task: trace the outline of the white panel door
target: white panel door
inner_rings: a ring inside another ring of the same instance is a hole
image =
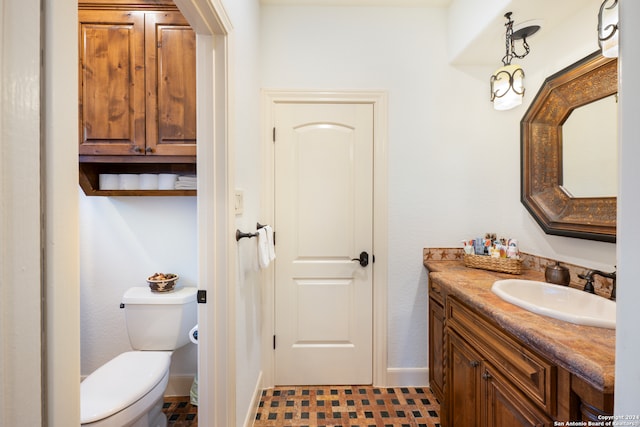
[[[275,106],[275,221],[277,257],[275,267],[275,329],[276,333],[275,380],[278,385],[329,384],[372,384],[372,345],[373,153],[373,104],[282,103]],[[355,260],[363,251],[369,255],[369,264],[365,267]]]

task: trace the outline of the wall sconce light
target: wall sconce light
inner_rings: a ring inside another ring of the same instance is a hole
[[[527,42],[527,38],[535,33],[540,29],[539,25],[528,26],[521,28],[514,32],[511,18],[512,12],[509,12],[504,15],[507,20],[506,26],[505,43],[506,52],[502,60],[503,66],[494,72],[490,79],[490,86],[491,94],[490,99],[493,103],[496,110],[506,110],[511,109],[521,104],[525,90],[524,85],[524,71],[520,66],[510,63],[515,58],[522,59],[531,51]],[[514,45],[514,40],[522,40],[525,51],[520,55],[515,52]]]
[[[618,56],[618,40],[619,36],[618,27],[618,0],[604,0],[600,7],[598,18],[598,43],[601,49],[603,56],[612,58]]]

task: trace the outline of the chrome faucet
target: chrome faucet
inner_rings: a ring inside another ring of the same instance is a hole
[[[598,275],[602,277],[612,279],[612,289],[610,299],[616,301],[616,272],[608,273],[603,272],[598,270],[590,270],[585,274],[579,274],[578,277],[586,280],[586,282],[583,290],[590,293],[595,294],[595,290],[593,284],[593,276]]]

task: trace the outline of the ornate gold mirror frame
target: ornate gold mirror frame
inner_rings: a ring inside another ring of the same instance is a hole
[[[575,198],[563,189],[562,126],[574,109],[614,94],[618,92],[617,59],[603,57],[596,52],[546,79],[521,121],[521,201],[545,232],[549,234],[612,242],[616,241],[616,197],[591,197]]]

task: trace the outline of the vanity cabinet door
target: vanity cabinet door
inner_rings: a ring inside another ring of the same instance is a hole
[[[455,333],[447,330],[447,374],[445,386],[446,398],[444,408],[446,418],[442,424],[450,427],[483,427],[481,420],[481,380],[482,360],[480,354],[471,347]]]
[[[445,331],[445,322],[444,299],[441,287],[429,279],[429,306],[428,311],[429,339],[429,381],[431,390],[439,401],[444,401],[444,378]]]
[[[556,406],[554,391],[557,385],[557,367],[544,358],[536,354],[512,337],[504,333],[481,317],[476,314],[467,306],[453,298],[447,298],[447,326],[453,329],[489,361],[492,365],[500,368],[503,375],[530,399],[541,406],[549,413],[554,413]]]
[[[435,298],[429,298],[429,317],[428,321],[429,327],[429,378],[430,388],[438,400],[442,402],[444,399],[443,389],[444,381],[444,308]]]
[[[482,413],[482,418],[486,427],[545,427],[553,425],[553,420],[536,406],[530,403],[530,401],[496,370],[490,365],[486,363],[483,365],[482,382],[483,394]]]

